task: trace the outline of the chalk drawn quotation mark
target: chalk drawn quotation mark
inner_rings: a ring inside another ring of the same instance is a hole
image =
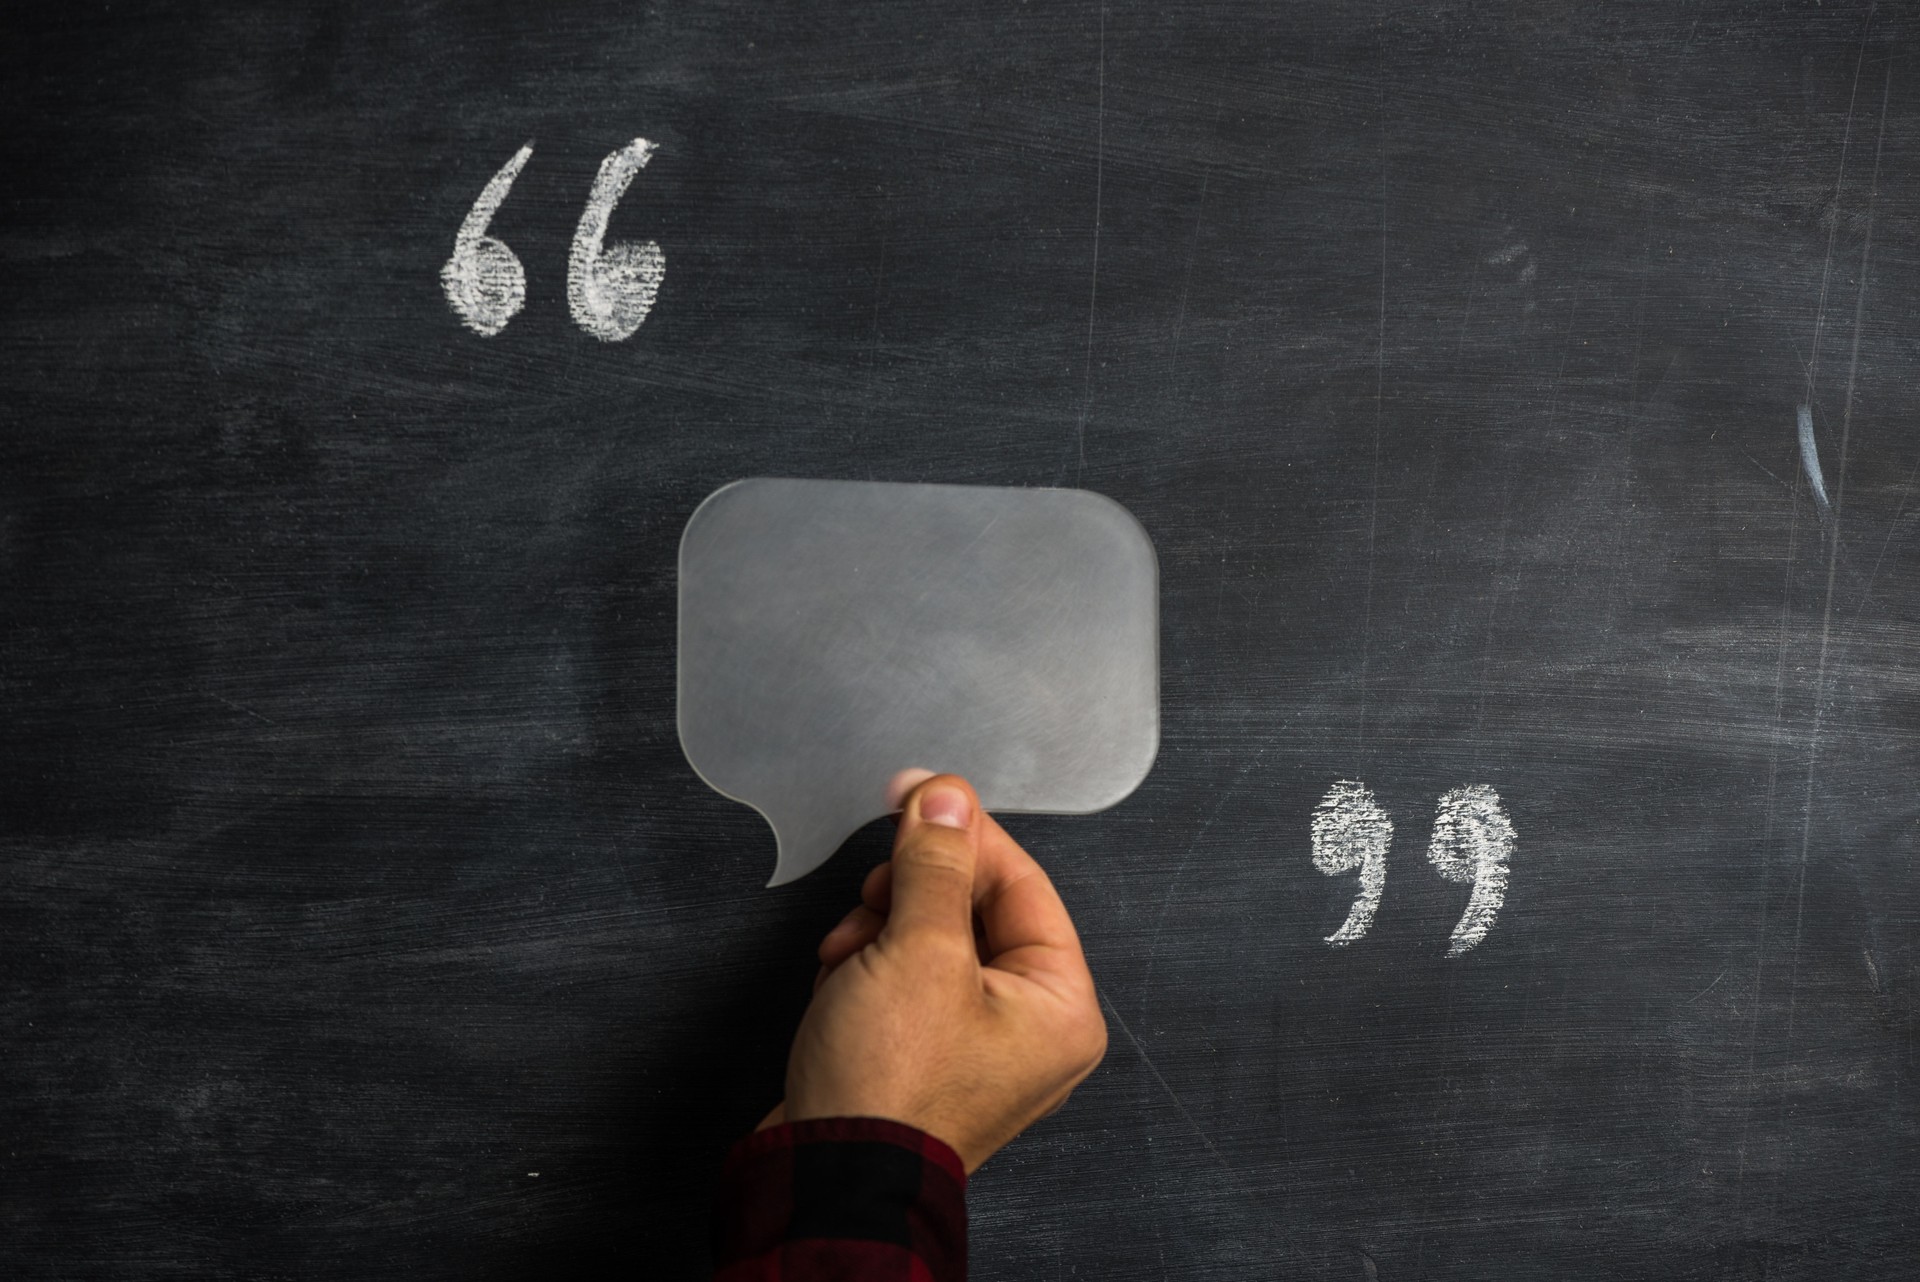
[[[440,271],[446,299],[467,326],[482,336],[496,336],[525,305],[526,279],[522,263],[504,243],[486,233],[491,220],[530,156],[533,148],[525,144],[488,182],[457,232],[454,251]]]
[[[1474,887],[1463,915],[1452,932],[1448,956],[1459,956],[1483,941],[1503,904],[1516,834],[1495,790],[1486,784],[1455,788],[1440,798],[1427,853],[1428,860],[1446,880]],[[1342,946],[1365,936],[1384,893],[1387,853],[1394,825],[1363,782],[1337,780],[1315,809],[1311,824],[1313,863],[1326,875],[1358,874],[1358,896],[1344,924],[1325,940],[1329,945]]]
[[[1312,821],[1312,856],[1315,866],[1327,876],[1358,872],[1359,893],[1344,924],[1325,941],[1338,947],[1365,936],[1383,896],[1386,872],[1385,859],[1393,832],[1392,822],[1365,785],[1356,781],[1337,781],[1316,808]]]
[[[1428,860],[1448,880],[1473,887],[1466,910],[1452,933],[1449,956],[1458,956],[1483,941],[1505,899],[1510,859],[1516,843],[1516,833],[1493,788],[1484,784],[1453,789],[1440,798],[1428,851]]]
[[[569,254],[567,299],[572,317],[582,330],[606,343],[624,340],[636,331],[651,310],[665,271],[664,255],[655,240],[606,246],[605,240],[612,210],[658,148],[642,137],[604,158],[576,229]],[[481,336],[496,336],[525,305],[526,270],[511,249],[486,230],[532,153],[532,143],[523,146],[488,182],[458,230],[453,253],[440,271],[447,302],[465,325]]]

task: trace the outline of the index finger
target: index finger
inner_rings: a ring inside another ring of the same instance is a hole
[[[1040,866],[982,807],[972,891],[974,906],[986,937],[987,965],[1010,973],[1029,974],[1041,970],[1082,978],[1090,987],[1091,979],[1076,930],[1052,883]],[[877,912],[887,913],[891,896],[891,863],[876,867],[862,886],[862,901]],[[890,805],[902,805],[915,788],[933,776],[933,771],[917,768],[900,771],[890,783],[887,794]]]
[[[1021,975],[1041,972],[1079,977],[1087,974],[1083,951],[1072,920],[1045,870],[988,814],[983,814],[975,870],[974,899],[986,935],[988,966]]]

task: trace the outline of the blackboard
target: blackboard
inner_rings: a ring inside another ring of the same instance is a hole
[[[0,479],[5,1182],[0,1267],[10,1278],[700,1277],[710,1184],[725,1146],[774,1101],[816,942],[887,845],[878,824],[808,880],[769,892],[770,834],[687,769],[674,733],[674,548],[686,516],[719,484],[756,475],[1086,487],[1117,498],[1151,531],[1161,566],[1163,743],[1146,785],[1101,816],[1017,821],[1077,915],[1109,1016],[1111,1054],[1071,1103],[985,1167],[970,1192],[978,1278],[1701,1279],[1913,1276],[1920,1263],[1920,435],[1920,76],[1911,10],[1850,4],[394,4],[18,6],[6,17]],[[1476,784],[1496,790],[1516,835],[1504,905],[1476,947],[1448,955],[1469,892],[1426,858],[1439,797]],[[1363,937],[1331,946],[1357,884],[1311,861],[1314,808],[1339,781],[1363,784],[1395,826],[1378,911]],[[461,320],[441,275],[481,191],[530,145],[487,228],[523,267],[524,306],[488,336]],[[658,246],[650,311],[574,313],[581,224],[608,158],[627,180],[582,260]]]

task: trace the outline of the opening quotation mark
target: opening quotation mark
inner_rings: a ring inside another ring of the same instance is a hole
[[[448,302],[469,328],[482,336],[496,336],[524,306],[526,287],[525,269],[515,254],[501,240],[486,234],[490,222],[533,152],[531,144],[525,145],[490,179],[458,230],[453,253],[441,269],[441,279]]]
[[[631,336],[644,321],[653,304],[665,269],[664,257],[657,241],[603,247],[611,212],[638,172],[647,164],[657,147],[643,138],[638,138],[603,160],[575,234],[569,255],[568,302],[573,319],[583,330],[602,341],[615,342]]]
[[[656,240],[607,246],[606,236],[613,209],[658,148],[645,138],[638,138],[603,159],[574,236],[569,254],[567,299],[572,318],[584,332],[607,343],[627,339],[638,329],[651,310],[665,272],[665,256]],[[467,327],[484,338],[498,335],[525,304],[526,270],[511,249],[486,229],[533,152],[528,142],[487,183],[457,232],[453,253],[441,269],[441,281],[448,304]]]
[[[1479,784],[1453,789],[1440,798],[1427,854],[1428,860],[1446,880],[1473,886],[1466,909],[1452,933],[1448,956],[1459,956],[1480,944],[1492,926],[1504,901],[1517,834],[1494,788]],[[1365,936],[1384,894],[1387,851],[1393,835],[1393,823],[1362,782],[1343,779],[1335,782],[1315,809],[1311,823],[1312,861],[1324,875],[1358,874],[1358,894],[1344,924],[1325,940],[1332,946],[1343,946]]]

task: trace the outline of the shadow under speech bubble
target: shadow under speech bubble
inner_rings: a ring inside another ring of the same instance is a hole
[[[680,551],[677,721],[682,748],[693,769],[714,789],[759,811],[774,828],[779,850],[770,886],[791,882],[823,864],[852,832],[889,811],[886,784],[903,767],[964,774],[991,811],[1082,814],[1115,805],[1145,780],[1158,747],[1158,578],[1155,551],[1142,525],[1118,503],[1090,491],[757,478],[733,483],[711,494],[688,520]]]

